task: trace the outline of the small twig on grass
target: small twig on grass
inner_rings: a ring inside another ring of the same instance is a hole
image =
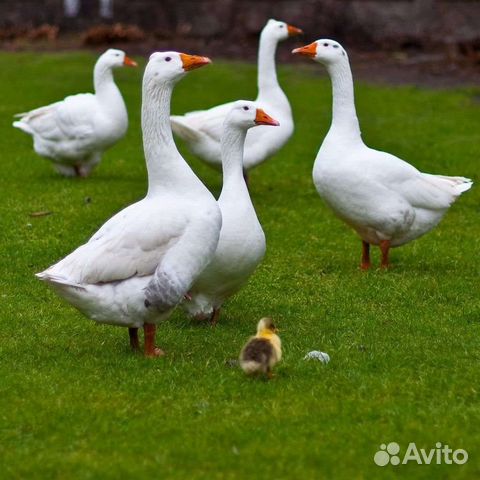
[[[38,212],[33,212],[28,215],[31,217],[39,217],[51,215],[54,212],[48,211],[36,211]]]

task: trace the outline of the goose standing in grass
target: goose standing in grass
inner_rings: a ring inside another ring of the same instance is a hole
[[[353,82],[348,57],[341,45],[333,40],[326,39],[316,41],[304,47],[295,49],[293,53],[304,55],[325,65],[331,78],[333,90],[333,113],[331,126],[317,155],[313,170],[313,179],[318,192],[335,214],[355,230],[363,241],[361,268],[367,270],[370,266],[369,244],[379,245],[381,252],[381,267],[389,267],[389,250],[413,240],[430,231],[438,224],[448,209],[458,197],[473,185],[469,178],[426,174],[391,154],[369,148],[363,143],[355,108]]]
[[[225,119],[221,145],[223,168],[223,186],[218,202],[222,215],[222,226],[216,252],[211,262],[196,280],[183,303],[184,308],[192,316],[198,320],[210,319],[213,324],[217,323],[221,305],[244,285],[264,257],[266,245],[265,236],[256,214],[244,179],[242,165],[245,139],[249,128],[261,125],[278,127],[279,123],[268,115],[253,102],[238,101],[233,104]]]
[[[271,129],[267,127],[262,127],[249,131],[246,138],[243,164],[245,173],[258,165],[274,154],[284,146],[292,135],[294,128],[291,108],[288,99],[278,83],[275,62],[275,54],[278,42],[303,32],[299,29],[283,22],[270,19],[261,32],[258,59],[258,95],[255,102],[261,108],[268,112],[281,123],[279,128]],[[185,141],[190,150],[211,166],[220,169],[222,164],[221,149],[221,139],[223,124],[226,116],[232,108],[232,102],[206,110],[191,112],[181,116],[171,116],[173,132]]]
[[[69,96],[63,100],[25,113],[17,114],[19,120],[14,122],[13,126],[22,130],[33,137],[35,153],[52,160],[56,170],[63,175],[86,177],[100,161],[102,153],[121,139],[127,131],[128,119],[126,107],[121,94],[113,79],[113,69],[123,66],[137,66],[136,62],[129,58],[122,50],[109,49],[99,57],[94,68],[94,85],[95,93],[80,94]]]
[[[148,192],[144,199],[122,210],[105,223],[91,239],[62,260],[36,276],[46,281],[62,296],[86,315],[97,322],[129,327],[131,348],[139,349],[138,328],[143,326],[145,337],[144,352],[146,356],[157,356],[164,353],[154,345],[156,327],[184,297],[197,277],[213,257],[218,241],[221,225],[221,212],[213,196],[196,176],[176,149],[169,120],[171,95],[174,85],[187,71],[211,62],[208,58],[182,54],[175,52],[152,53],[143,78],[142,123],[144,150],[148,173]]]

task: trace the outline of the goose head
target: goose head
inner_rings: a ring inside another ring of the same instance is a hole
[[[338,42],[330,39],[320,39],[310,44],[293,50],[292,53],[302,55],[311,58],[315,61],[323,64],[327,66],[334,65],[343,62],[348,59],[346,52]]]
[[[227,116],[225,120],[225,126],[231,126],[246,130],[255,126],[261,125],[280,126],[279,122],[271,117],[261,109],[257,107],[255,103],[250,101],[241,100],[234,103],[232,108]]]
[[[303,33],[303,31],[298,28],[281,21],[270,19],[267,23],[262,31],[262,34],[267,34],[272,37],[279,41],[284,40],[292,36],[295,36]]]
[[[118,68],[124,66],[136,67],[137,63],[126,55],[124,51],[116,49],[109,49],[100,56],[99,62],[110,68]]]
[[[271,318],[265,317],[258,322],[257,327],[257,335],[260,335],[264,333],[277,334],[278,330]]]
[[[211,63],[211,60],[207,57],[192,55],[171,51],[165,52],[156,52],[151,55],[145,70],[145,77],[151,78],[156,83],[161,83],[168,82],[175,83],[179,80],[189,71]]]

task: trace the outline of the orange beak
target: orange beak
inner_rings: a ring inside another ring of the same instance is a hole
[[[123,64],[126,66],[135,67],[139,66],[138,65],[135,61],[127,56],[126,57],[125,55]]]
[[[279,126],[280,124],[279,122],[271,117],[267,114],[261,109],[256,109],[256,113],[255,124],[258,125],[264,125]]]
[[[291,25],[287,25],[287,29],[289,36],[294,36],[298,35],[303,34],[303,30],[300,29]]]
[[[308,57],[313,58],[316,56],[317,50],[317,46],[316,42],[314,42],[310,44],[299,48],[294,49],[292,52],[294,54],[299,54],[304,55]]]
[[[191,55],[180,53],[180,55],[183,65],[184,70],[189,71],[203,66],[211,63],[211,60],[207,57]]]

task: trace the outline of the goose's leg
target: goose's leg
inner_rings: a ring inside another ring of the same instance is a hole
[[[363,270],[367,270],[371,267],[370,256],[370,244],[362,240],[362,252],[361,269]]]
[[[210,322],[212,326],[216,326],[216,323],[217,325],[220,314],[220,308],[217,308],[215,307],[210,318]]]
[[[389,266],[389,257],[390,241],[388,240],[383,240],[380,242],[381,258],[381,263],[380,268],[388,268]]]
[[[65,165],[58,163],[54,163],[54,168],[62,175],[68,177],[74,177],[76,176],[76,172],[74,168],[73,167],[69,165]]]
[[[136,352],[140,350],[140,347],[138,335],[138,328],[130,327],[129,326],[129,331],[130,345],[132,350]]]
[[[99,164],[101,160],[101,153],[97,152],[95,152],[90,155],[83,164],[79,167],[80,171],[80,175],[81,177],[85,177],[89,176],[91,172],[95,167],[95,166]]]
[[[75,176],[82,178],[85,178],[86,176],[86,175],[83,170],[81,165],[74,165],[73,167],[75,172]]]
[[[146,357],[156,357],[165,355],[165,352],[159,348],[155,346],[156,325],[154,324],[145,323],[143,327],[144,329],[144,353]]]
[[[85,178],[88,177],[93,167],[87,164],[82,164],[84,165],[75,165],[75,171],[77,176],[81,178]]]

